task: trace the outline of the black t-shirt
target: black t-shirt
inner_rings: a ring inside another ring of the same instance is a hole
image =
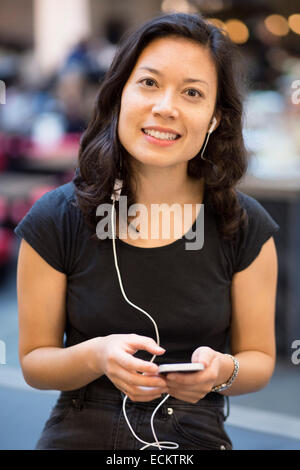
[[[228,352],[231,315],[231,284],[233,274],[248,267],[258,255],[262,245],[280,228],[259,202],[238,190],[238,198],[249,214],[249,225],[244,233],[240,232],[236,242],[223,241],[218,234],[213,210],[204,197],[204,244],[200,250],[186,250],[185,243],[191,239],[183,237],[168,245],[152,248],[142,248],[133,246],[120,239],[116,240],[117,258],[125,294],[130,301],[151,315],[157,324],[160,336],[160,343],[166,350],[165,354],[156,358],[154,362],[190,362],[193,351],[200,346],[208,346],[220,352]],[[90,240],[91,232],[86,225],[79,207],[75,205],[74,183],[70,182],[47,193],[37,201],[14,230],[17,236],[24,239],[55,269],[67,275],[67,316],[65,346],[70,346],[94,337],[120,333],[135,333],[156,339],[153,323],[147,316],[127,303],[121,292],[114,262],[112,240],[108,239],[100,241]],[[152,357],[149,353],[140,351],[136,355],[148,360]],[[191,230],[196,229],[196,220]]]

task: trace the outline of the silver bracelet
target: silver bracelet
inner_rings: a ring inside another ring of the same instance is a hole
[[[211,392],[219,392],[228,389],[232,384],[236,378],[238,374],[239,368],[239,362],[236,358],[229,354],[224,354],[228,356],[233,360],[234,364],[234,370],[231,376],[227,382],[214,387],[211,390]]]

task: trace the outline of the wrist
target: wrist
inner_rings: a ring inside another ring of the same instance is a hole
[[[104,374],[104,365],[103,361],[104,353],[104,347],[105,337],[96,337],[86,341],[86,348],[87,367],[91,373],[95,374],[95,378],[97,378]]]
[[[235,379],[237,375],[239,367],[239,364],[236,358],[235,358],[229,354],[224,354],[220,353],[221,357],[220,359],[221,363],[218,376],[213,387],[212,386],[212,391],[220,391],[229,388]]]

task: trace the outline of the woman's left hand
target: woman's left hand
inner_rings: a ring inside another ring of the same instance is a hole
[[[189,373],[170,373],[166,375],[166,379],[168,390],[168,394],[180,400],[192,403],[196,403],[208,393],[209,393],[214,386],[224,382],[223,375],[230,377],[230,373],[224,371],[222,372],[222,367],[225,362],[225,355],[210,348],[202,346],[196,349],[192,356],[192,363],[204,363],[205,369],[200,371]]]

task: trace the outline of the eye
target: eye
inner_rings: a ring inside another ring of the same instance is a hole
[[[153,88],[152,84],[157,84],[155,80],[151,78],[144,78],[138,83],[143,83],[148,88]],[[192,88],[189,89],[185,91],[187,92],[191,92],[194,94],[192,95],[188,95],[192,98],[201,98],[205,95],[196,89]]]
[[[188,95],[193,98],[198,96],[199,97],[204,97],[203,93],[202,93],[195,89],[191,88],[185,91],[190,92],[196,93],[196,96],[195,94],[193,95]]]
[[[140,83],[147,82],[151,82],[149,83],[153,82],[151,83],[156,83],[155,80],[154,80],[150,78],[146,78],[142,80],[141,79]],[[152,86],[148,84],[148,85],[145,86],[150,87]]]

